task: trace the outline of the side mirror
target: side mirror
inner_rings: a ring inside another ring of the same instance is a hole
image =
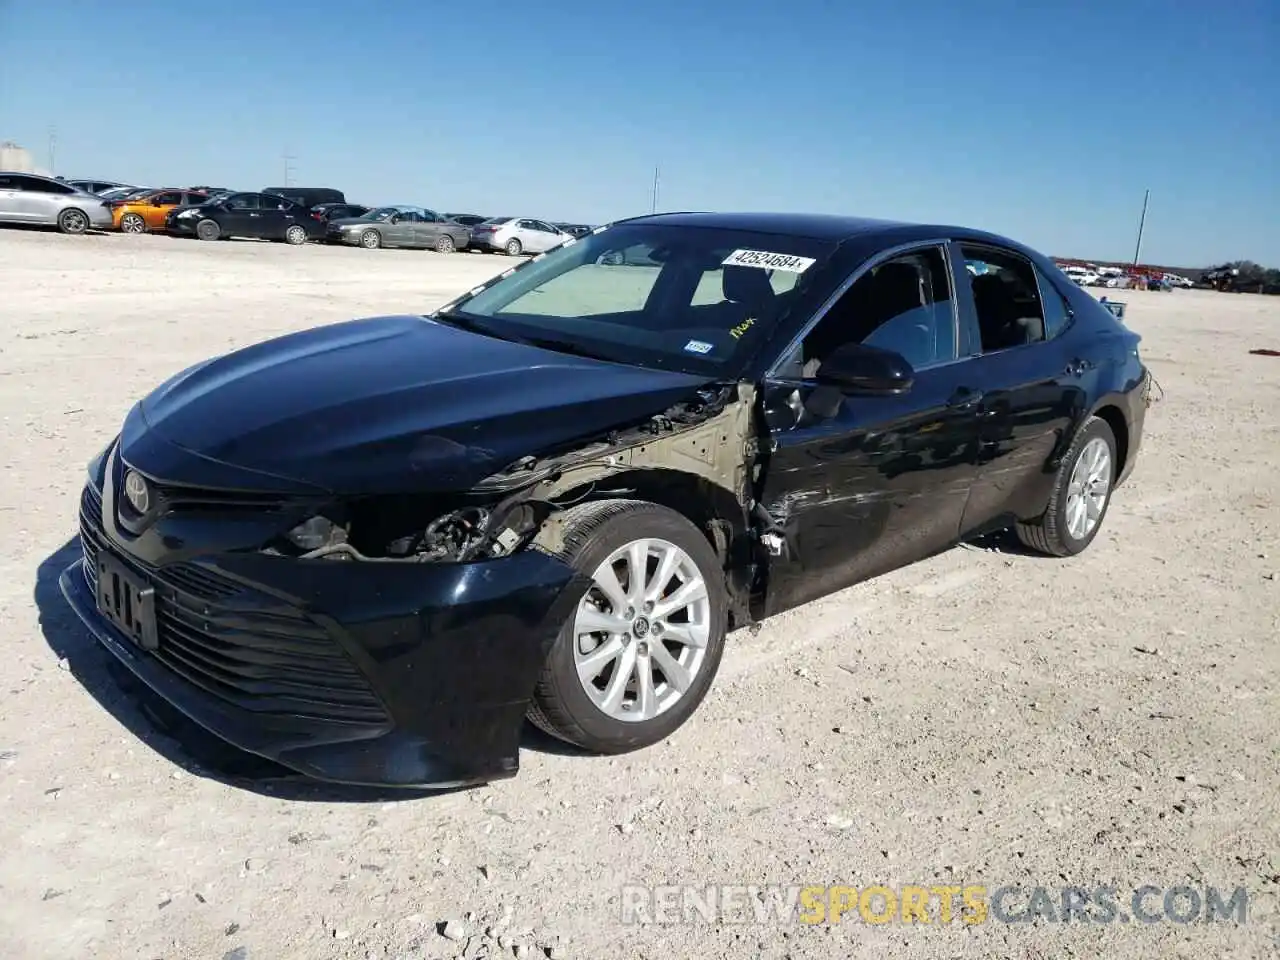
[[[914,369],[900,353],[866,345],[850,343],[837,348],[819,367],[815,378],[820,386],[833,387],[846,394],[882,396],[902,395],[910,390],[914,381]]]
[[[398,224],[401,220],[401,216],[397,214],[393,214],[388,221],[391,224]]]

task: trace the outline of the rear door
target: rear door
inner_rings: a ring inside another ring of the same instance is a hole
[[[74,193],[75,189],[65,184],[45,180],[39,177],[27,176],[18,176],[14,178],[17,186],[16,203],[17,218],[25,222],[48,224],[56,223],[58,215],[64,205],[66,197]]]
[[[978,472],[962,524],[965,536],[1008,523],[1009,518],[1030,519],[1041,510],[1055,480],[1054,459],[1077,411],[1088,401],[1084,383],[1090,372],[1076,363],[1061,333],[1070,326],[1070,310],[1061,294],[1030,260],[1014,250],[994,245],[962,242],[951,245],[957,276],[969,276],[959,292],[961,315],[970,333],[972,367],[977,371],[983,393]]]

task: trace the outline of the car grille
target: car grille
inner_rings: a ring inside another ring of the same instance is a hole
[[[112,555],[154,586],[158,649],[150,654],[193,685],[228,703],[255,713],[301,716],[356,723],[378,724],[387,721],[387,714],[361,674],[327,631],[296,608],[261,594],[208,568],[188,561],[155,569],[113,550]],[[102,498],[92,484],[87,484],[81,497],[80,532],[86,581],[96,597],[97,556],[106,546],[102,522]]]

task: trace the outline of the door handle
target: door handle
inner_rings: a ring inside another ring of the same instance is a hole
[[[980,406],[984,398],[983,392],[961,387],[957,390],[947,402],[946,406],[950,409],[963,411],[972,410]]]

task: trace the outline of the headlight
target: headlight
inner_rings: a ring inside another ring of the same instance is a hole
[[[315,516],[299,524],[286,534],[287,539],[301,549],[308,552],[345,543],[347,539],[347,531],[324,516]]]
[[[191,217],[199,215],[200,210],[192,209],[188,209],[177,215],[180,217]]]

